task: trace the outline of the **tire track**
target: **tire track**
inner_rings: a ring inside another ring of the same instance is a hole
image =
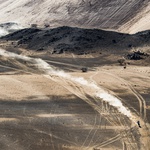
[[[109,115],[110,120],[114,120],[115,119],[111,119],[115,117],[116,118],[117,113],[113,114],[115,113],[110,113],[110,111],[106,109],[106,112],[111,115]],[[95,77],[93,76],[95,76],[100,72],[95,72],[94,74],[90,76],[90,80],[95,84],[97,85],[97,84],[93,78]],[[110,105],[106,103],[106,106]],[[116,94],[115,96],[117,97]],[[119,99],[119,98],[118,97],[118,99]],[[116,125],[117,125],[117,124],[116,123]]]
[[[98,111],[101,115],[101,111],[100,107],[95,104],[92,100],[96,100],[95,99],[91,99],[91,98],[95,97],[94,96],[88,93],[87,92],[85,87],[83,86],[85,85],[81,86],[80,86],[75,82],[68,80],[65,78],[61,77],[56,74],[57,78],[58,79],[51,77],[49,76],[51,75],[44,75],[42,76],[47,76],[52,80],[58,83],[59,85],[61,81],[63,87],[67,89],[72,93],[80,98],[89,104],[93,109]],[[112,141],[118,138],[116,137],[117,138],[113,138],[112,140],[107,141],[107,143],[101,143],[104,144],[99,146],[102,146],[106,144],[108,144],[111,142],[109,141],[114,142]],[[91,97],[90,98],[90,100],[87,96],[87,95]],[[72,84],[74,85],[76,86],[72,86]],[[111,120],[110,123],[112,124]],[[55,138],[54,134],[53,137]],[[118,136],[120,134],[119,132]],[[44,67],[43,69],[45,69]],[[71,86],[70,84],[71,82]],[[127,133],[126,135],[128,135]],[[72,141],[71,143],[73,143]]]
[[[90,135],[94,128],[96,124],[97,115],[95,115],[95,120],[93,126],[93,127],[89,132],[89,133],[83,143],[81,147],[82,148],[83,148],[87,141]],[[89,145],[88,144],[88,146],[89,146]]]
[[[112,117],[115,117],[114,120],[119,120],[117,121],[121,123],[119,124],[122,126],[128,126],[128,124],[123,118],[124,122],[122,125],[122,123],[119,118],[120,118],[120,116],[116,114],[114,115],[116,116],[112,115]],[[132,147],[132,143],[134,143],[132,142],[134,137],[133,134],[131,134],[132,138],[129,137],[127,133],[126,135],[126,138],[128,142],[128,144],[131,143],[131,147]],[[94,74],[90,76],[90,78],[96,85],[96,83],[93,79],[93,77],[97,75],[99,73],[98,72],[94,73]],[[137,143],[133,142],[136,144],[136,148],[137,147]],[[109,111],[108,110],[108,112],[109,112]],[[115,119],[115,118],[116,118],[117,119]],[[126,143],[126,142],[125,141],[125,143]]]
[[[78,86],[76,82],[76,84],[70,81],[68,81],[65,79],[58,77],[60,78],[55,79],[57,78],[53,79],[55,78],[51,79],[60,84],[61,84],[61,85],[72,93],[74,94],[83,100],[91,106],[95,110],[101,115],[101,110],[102,109],[98,108],[100,107],[90,101],[86,96],[86,94],[84,90],[79,86]],[[107,118],[103,113],[102,116],[104,116],[106,120],[108,120],[111,124],[115,126],[119,124],[117,123],[118,124],[114,123],[113,117],[111,116],[109,116],[110,114],[110,112],[108,112],[109,115],[107,115]],[[92,141],[92,139],[96,133],[94,131],[94,134],[91,139],[90,141]],[[88,138],[86,140],[81,147],[83,147],[85,144]],[[63,81],[63,84],[59,83]],[[118,140],[122,138],[117,138],[119,139],[115,139]],[[91,131],[89,135],[88,136],[90,135],[92,131]],[[87,148],[88,150],[88,147]]]
[[[93,108],[95,109],[93,110],[96,110],[99,114],[104,116],[105,118],[106,110],[105,113],[102,113],[101,109],[98,103],[97,102],[95,97],[90,94],[89,96],[89,93],[87,93],[86,89],[85,89],[77,84],[78,83],[74,83],[70,81],[64,80],[65,82],[67,81],[68,86],[69,84],[69,89],[72,88],[74,88],[79,91],[77,93],[78,96],[81,94],[84,98],[81,99],[83,100],[87,103]],[[111,113],[107,113],[107,115],[108,118],[110,118],[106,121],[109,121],[111,124],[116,125],[118,125],[113,121],[112,116],[109,116],[108,114],[109,114]],[[75,90],[73,89],[72,93],[74,94]],[[107,104],[106,102],[103,103]],[[90,97],[87,97],[88,96]]]
[[[94,146],[94,148],[100,148],[104,146],[106,146],[120,139],[121,139],[121,138],[120,134],[116,135],[115,137],[108,139],[108,140]]]
[[[142,129],[136,130],[140,133],[141,139],[140,137],[141,147],[146,150],[149,144],[150,143],[146,141],[150,140],[149,135],[148,124],[149,126],[148,122],[146,125],[144,121],[146,120],[146,116],[146,110],[144,110],[144,114],[142,115],[140,115],[142,116],[140,117],[145,116],[142,118],[137,117],[139,116],[135,116],[135,118],[134,118],[133,119],[134,123],[136,123],[135,119],[138,120],[140,120],[140,121],[142,124]],[[143,106],[145,105],[146,104],[144,99],[141,99],[141,97],[137,97],[140,96],[135,94],[138,94],[133,92],[135,91],[132,91],[133,90],[129,88],[138,99],[140,102],[138,103],[141,103],[142,107],[141,105],[141,110],[142,108],[145,109],[147,108]],[[125,81],[125,85],[126,83],[128,87],[128,84],[126,82],[126,81],[121,78],[118,77],[111,73],[109,73],[105,71],[102,72],[110,75],[116,78],[124,83]],[[143,100],[144,100],[143,104],[141,101]],[[143,122],[143,118],[144,118],[145,119]]]
[[[47,135],[56,139],[59,139],[66,142],[74,145],[75,146],[76,146],[78,145],[74,142],[72,142],[63,138],[61,138],[53,134],[42,131],[36,128],[37,129],[34,128],[35,131],[39,133],[41,133]],[[53,143],[52,140],[51,142]],[[54,146],[53,145],[53,147],[54,147]]]
[[[5,69],[10,69],[18,71],[21,71],[25,73],[32,74],[33,74],[33,73],[26,71],[22,69],[17,69],[15,68],[2,65],[0,65],[0,67],[7,68]]]
[[[129,88],[131,92],[132,90],[133,95],[136,97],[139,102],[140,108],[140,116],[144,118],[145,121],[146,119],[146,103],[142,96],[131,86],[133,85],[131,85],[125,80],[119,77],[118,76],[111,73],[109,73],[105,71],[102,72],[109,75],[110,75],[124,83],[126,86],[127,84],[128,90]],[[143,112],[142,114],[142,110],[143,108]]]
[[[91,143],[94,137],[98,130],[99,129],[95,130],[95,131],[91,139],[91,141],[90,141],[88,146],[90,146]],[[102,118],[100,114],[99,116],[100,117],[99,120],[99,124],[101,124],[101,122]],[[93,144],[94,146],[95,141]]]
[[[130,133],[132,129],[137,128],[135,127],[131,128],[129,130],[120,132],[119,134],[109,139],[108,140],[94,146],[96,147],[93,148],[101,148],[110,144],[120,139],[122,139],[123,136],[128,136]]]

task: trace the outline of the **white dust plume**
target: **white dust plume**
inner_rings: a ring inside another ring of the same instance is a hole
[[[18,24],[14,24],[8,28],[10,29],[8,30],[19,30],[24,28],[20,25]]]
[[[0,24],[0,37],[4,36],[10,33],[14,32],[18,30],[23,29],[23,28],[20,24],[13,22],[10,22],[6,23]]]
[[[121,113],[133,120],[133,117],[131,113],[122,103],[119,99],[114,96],[110,94],[94,83],[90,83],[90,82],[81,77],[76,77],[69,75],[71,74],[66,73],[63,71],[57,70],[53,68],[47,63],[43,60],[39,58],[31,58],[26,56],[20,55],[0,49],[0,55],[5,56],[5,57],[16,58],[31,62],[35,64],[39,69],[43,71],[48,75],[54,75],[65,78],[66,79],[70,80],[84,86],[88,87],[94,91],[94,96],[97,98],[101,99],[106,102],[110,105],[116,108]],[[92,92],[91,94],[93,94]]]
[[[0,37],[4,36],[10,33],[6,30],[0,27]]]

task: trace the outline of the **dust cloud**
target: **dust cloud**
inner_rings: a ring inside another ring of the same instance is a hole
[[[76,77],[70,75],[70,74],[63,72],[65,71],[57,70],[55,69],[43,60],[39,58],[31,58],[26,56],[20,55],[11,52],[5,51],[7,50],[0,49],[0,55],[5,57],[12,58],[21,59],[27,61],[28,61],[35,64],[39,70],[40,70],[46,73],[45,74],[49,75],[53,75],[57,76],[62,77],[69,80],[73,82],[75,82],[83,86],[85,86],[90,88],[95,91],[93,92],[95,93],[90,93],[93,95],[97,98],[102,100],[108,103],[112,106],[116,108],[117,108],[118,111],[128,117],[132,120],[133,120],[133,117],[130,111],[130,110],[127,109],[118,98],[110,94],[106,91],[104,90],[95,83],[92,83],[88,81],[81,77]]]

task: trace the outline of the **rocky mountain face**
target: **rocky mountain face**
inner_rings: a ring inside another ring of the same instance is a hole
[[[75,28],[71,27],[63,26],[64,27],[60,27],[52,29],[48,29],[28,28],[20,30],[1,38],[2,41],[12,41],[12,43],[15,43],[15,46],[38,51],[42,51],[46,50],[51,51],[52,55],[54,53],[59,54],[68,52],[72,52],[80,55],[90,53],[95,50],[100,52],[102,50],[116,50],[120,51],[127,50],[145,45],[149,45],[150,41],[150,31],[140,32],[139,33],[130,35],[131,34],[126,34],[110,31],[106,31],[98,29],[86,29],[74,27]]]
[[[88,28],[97,28],[113,30],[117,30],[121,32],[133,33],[144,30],[149,29],[149,24],[150,24],[147,20],[150,19],[149,6],[149,0],[118,0],[120,1],[112,0],[72,0],[74,1],[66,0],[24,0],[26,1],[18,0],[0,0],[0,23],[11,21],[14,21],[26,26],[28,26],[32,24],[36,24],[40,26],[44,26],[44,24],[48,24],[52,27],[65,26],[70,26]],[[143,20],[144,17],[146,20]]]

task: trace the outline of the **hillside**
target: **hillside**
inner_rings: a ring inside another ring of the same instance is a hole
[[[107,31],[96,29],[91,29],[75,28],[64,26],[52,29],[47,29],[29,28],[23,29],[7,35],[6,36],[1,38],[2,41],[6,40],[8,41],[12,41],[12,44],[18,47],[20,47],[32,50],[41,51],[47,50],[53,54],[54,53],[61,54],[59,53],[69,52],[73,52],[73,53],[81,55],[82,54],[86,54],[95,50],[100,52],[102,50],[115,50],[119,51],[128,50],[135,48],[141,47],[145,45],[149,45],[150,44],[149,35],[150,31],[146,31],[137,33],[132,35],[128,34],[119,33],[111,31]]]
[[[149,150],[150,146],[150,20],[150,0],[44,0],[0,0],[0,136],[0,150]]]
[[[87,28],[98,28],[114,30],[118,30],[122,32],[130,33],[134,33],[140,31],[149,29],[149,24],[148,20],[150,15],[149,12],[149,0],[132,0],[127,1],[123,0],[118,1],[114,0],[75,0],[71,1],[67,0],[35,0],[37,1],[32,0],[28,0],[24,1],[20,0],[0,0],[1,5],[0,6],[0,23],[14,21],[23,25],[28,26],[32,24],[37,24],[42,27],[44,24],[48,24],[52,27],[65,26],[71,26]]]

